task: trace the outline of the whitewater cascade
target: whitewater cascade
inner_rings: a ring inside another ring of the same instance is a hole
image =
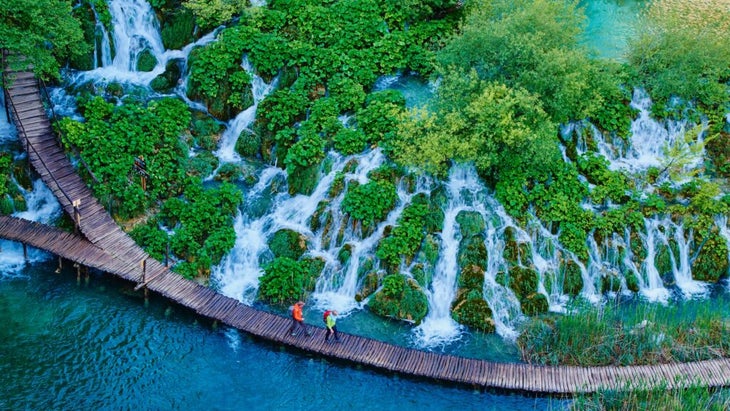
[[[179,50],[166,50],[163,44],[157,19],[153,9],[146,0],[109,0],[109,8],[113,28],[111,37],[97,17],[96,31],[100,38],[99,45],[95,45],[95,68],[89,71],[70,73],[69,82],[78,84],[90,81],[97,83],[119,82],[129,84],[148,86],[152,80],[164,72],[168,61],[179,59],[184,66],[191,49],[204,45],[214,40],[219,28]],[[136,70],[139,57],[144,52],[149,52],[157,61],[155,66],[150,72],[141,72]],[[184,99],[184,81],[181,81],[178,92]],[[112,43],[114,51],[112,55]]]
[[[18,187],[26,202],[27,210],[13,213],[12,216],[46,224],[52,223],[61,216],[61,207],[54,195],[40,179],[35,179],[31,190],[27,190],[19,186]],[[24,255],[22,243],[0,240],[0,247],[2,258],[0,258],[0,277],[16,276],[27,262],[34,263],[51,259],[52,255],[32,247],[27,247],[27,261]],[[17,141],[17,130],[8,120],[3,109],[0,118],[0,147],[5,151],[10,144]],[[18,153],[15,157],[23,157],[26,153]]]
[[[323,243],[319,237],[320,233],[313,233],[309,223],[319,204],[327,198],[332,184],[337,174],[342,172],[352,159],[356,159],[359,165],[352,174],[345,173],[348,179],[365,180],[367,173],[382,164],[384,158],[380,150],[373,150],[362,155],[346,157],[333,153],[328,154],[332,165],[330,171],[319,179],[318,183],[311,195],[289,195],[284,183],[273,189],[277,193],[272,193],[272,184],[277,176],[285,180],[285,170],[272,166],[265,169],[256,185],[246,197],[243,212],[237,217],[235,227],[237,238],[235,246],[219,265],[213,269],[212,277],[222,293],[247,303],[252,303],[258,289],[258,279],[263,273],[262,266],[273,258],[267,243],[271,236],[280,229],[291,229],[305,236],[312,247],[311,256],[322,257],[327,265],[332,266],[336,258],[337,247],[330,249],[330,243]],[[261,216],[250,218],[248,211],[260,207],[259,203],[267,190],[274,196],[268,203],[270,208],[257,212]],[[328,208],[334,216],[343,214],[339,211],[340,200],[332,203]],[[319,298],[330,301],[325,296],[329,290],[323,290]],[[347,307],[333,307],[346,313]],[[354,292],[349,297],[354,303]]]
[[[267,84],[260,76],[256,75],[253,67],[245,55],[242,61],[241,67],[251,76],[252,80],[251,84],[253,97],[253,104],[249,107],[240,113],[232,120],[228,124],[220,140],[218,150],[214,153],[219,159],[221,163],[240,162],[241,158],[235,149],[236,144],[241,134],[245,130],[250,130],[250,126],[254,122],[258,105],[276,86],[278,77]]]
[[[369,181],[366,175],[384,162],[384,157],[379,149],[371,152],[371,156],[361,159],[355,171],[345,175],[345,188],[328,206],[327,211],[331,217],[331,227],[324,227],[316,233],[311,254],[316,257],[322,257],[326,263],[325,267],[317,282],[315,292],[311,295],[318,308],[337,310],[342,316],[361,306],[355,300],[358,289],[361,268],[368,258],[373,256],[386,228],[395,225],[398,219],[415,194],[428,191],[429,180],[421,180],[414,192],[408,192],[401,184],[397,188],[397,205],[388,215],[384,221],[380,222],[370,234],[363,238],[361,227],[353,223],[348,216],[341,211],[340,206],[351,180],[363,184]],[[345,246],[351,255],[343,265],[337,257]],[[336,235],[324,235],[327,233],[336,233]],[[404,266],[402,271],[407,271]]]

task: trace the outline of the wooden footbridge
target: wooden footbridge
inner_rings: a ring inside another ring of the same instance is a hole
[[[121,229],[93,196],[74,168],[57,142],[41,98],[38,82],[31,73],[11,72],[12,83],[5,88],[6,105],[31,164],[54,194],[65,211],[75,222],[76,234],[41,224],[11,217],[0,217],[0,237],[44,250],[87,267],[92,267],[118,276],[170,299],[202,315],[261,338],[325,356],[380,369],[419,377],[479,387],[562,395],[590,392],[603,388],[626,389],[632,385],[644,388],[655,386],[673,388],[696,384],[714,387],[730,385],[730,359],[726,358],[687,363],[617,367],[540,366],[518,363],[499,363],[417,350],[389,344],[369,338],[341,333],[341,344],[324,343],[324,328],[310,326],[313,336],[289,336],[290,319],[260,311],[171,272],[161,263],[151,258]]]

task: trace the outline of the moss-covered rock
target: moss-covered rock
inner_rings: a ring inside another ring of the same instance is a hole
[[[610,292],[619,292],[621,289],[622,279],[618,272],[611,270],[605,270],[601,275],[601,293]]]
[[[236,152],[241,156],[245,158],[257,158],[261,157],[260,153],[260,149],[261,141],[258,135],[248,130],[243,130],[240,134],[236,142],[235,147]]]
[[[289,173],[288,182],[289,183],[288,188],[291,195],[301,194],[308,195],[312,194],[319,180],[320,172],[319,174],[320,165],[319,163],[314,165],[306,167],[297,167]]]
[[[526,296],[520,298],[521,307],[522,311],[525,315],[532,316],[545,313],[549,310],[549,304],[546,296],[542,294],[538,293],[533,293]]]
[[[460,211],[456,217],[456,221],[459,225],[460,231],[463,238],[467,238],[484,233],[486,226],[484,219],[480,213],[473,211]]]
[[[505,246],[503,254],[504,258],[509,264],[514,265],[524,263],[531,260],[531,252],[530,245],[527,243],[518,241],[519,236],[515,228],[511,227],[507,227],[504,232]]]
[[[145,49],[139,56],[137,62],[137,71],[144,72],[150,72],[154,69],[157,64],[157,60],[153,54],[149,49]]]
[[[341,265],[346,265],[350,258],[352,253],[352,245],[351,243],[347,243],[342,246],[339,251],[337,256],[339,261]]]
[[[728,264],[728,247],[724,238],[717,232],[717,228],[713,227],[711,231],[706,232],[704,236],[700,235],[696,238],[696,242],[700,244],[699,248],[695,252],[697,256],[692,265],[692,275],[695,280],[711,282],[717,282],[718,280],[727,276],[729,268]]]
[[[492,311],[484,299],[480,298],[465,298],[456,301],[452,308],[452,318],[459,323],[467,326],[473,329],[487,333],[491,333],[495,332],[495,323],[493,319]]]
[[[282,229],[277,231],[276,231],[269,241],[268,244],[272,252],[277,258],[282,257],[287,257],[297,261],[307,250],[307,240],[305,236],[291,229]]]
[[[418,257],[417,257],[420,261],[424,261],[431,265],[431,266],[435,266],[439,256],[440,246],[438,238],[432,234],[427,234],[422,242]]]
[[[539,278],[538,274],[534,269],[526,267],[515,266],[515,267],[510,268],[506,286],[510,288],[520,299],[537,292]]]
[[[181,59],[172,59],[166,63],[165,71],[150,82],[150,87],[154,90],[161,93],[171,93],[178,84],[182,76],[182,68],[185,62]]]
[[[219,159],[213,154],[210,152],[204,151],[189,159],[187,172],[191,175],[202,177],[208,176],[218,167]]]
[[[361,302],[374,293],[377,289],[380,281],[380,277],[378,273],[374,271],[367,273],[364,278],[360,290],[356,293],[355,298],[356,302]]]
[[[218,170],[214,178],[217,181],[221,181],[230,182],[239,180],[242,176],[241,166],[237,164],[231,163],[224,163]]]
[[[411,274],[421,287],[425,289],[430,285],[432,280],[433,274],[433,270],[430,266],[428,267],[420,263],[413,265],[411,270]]]
[[[626,284],[627,289],[633,292],[638,292],[640,289],[639,284],[639,280],[636,274],[632,271],[626,271],[624,275],[625,276]]]
[[[478,290],[482,290],[484,282],[485,274],[484,270],[480,266],[476,265],[468,265],[462,269],[460,275],[458,279],[458,286],[461,288]]]
[[[474,265],[483,266],[486,264],[487,256],[487,250],[484,242],[484,238],[482,234],[462,239],[459,245],[458,262],[460,267],[465,267],[469,265]]]
[[[582,291],[584,284],[580,266],[572,260],[566,260],[563,266],[564,271],[563,282],[563,292],[572,296],[577,296]]]
[[[419,324],[427,314],[428,308],[428,301],[426,296],[422,289],[415,280],[402,274],[391,274],[383,277],[383,285],[379,291],[375,293],[369,302],[369,309],[376,314],[381,316],[403,320]]]

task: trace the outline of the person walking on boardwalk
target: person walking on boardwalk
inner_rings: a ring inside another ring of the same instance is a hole
[[[328,310],[324,312],[323,318],[326,326],[325,342],[329,342],[330,335],[334,335],[334,339],[337,343],[340,341],[338,333],[336,326],[336,316],[338,315],[337,311],[332,311]]]
[[[302,310],[305,304],[303,301],[299,301],[295,304],[294,304],[291,310],[292,320],[292,324],[288,332],[293,336],[297,336],[298,334],[297,330],[300,328],[308,335],[312,335],[310,331],[308,331],[303,319],[303,315]]]

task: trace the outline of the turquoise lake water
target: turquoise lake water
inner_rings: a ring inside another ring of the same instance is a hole
[[[77,283],[74,268],[67,268],[55,275],[55,262],[33,264],[21,271],[0,277],[0,386],[0,409],[7,410],[286,410],[345,409],[372,410],[520,410],[565,409],[566,401],[515,394],[487,392],[420,379],[415,379],[330,361],[250,337],[228,327],[214,327],[210,321],[154,295],[146,306],[143,298],[128,291],[133,287],[107,275],[93,274],[88,282]],[[341,319],[343,331],[349,319]]]

